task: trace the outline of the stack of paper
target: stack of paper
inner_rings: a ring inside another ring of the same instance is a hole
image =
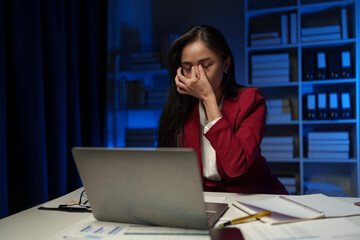
[[[262,155],[268,159],[269,160],[289,159],[293,158],[293,151],[294,147],[293,144],[293,137],[283,136],[275,136],[271,137],[264,137],[262,142],[261,145]]]
[[[250,45],[253,46],[260,46],[273,45],[277,45],[281,44],[281,39],[278,32],[265,32],[263,33],[258,33],[250,34]]]
[[[266,102],[268,114],[268,122],[278,122],[291,121],[291,104],[289,99],[271,99]]]
[[[251,76],[252,84],[268,84],[290,82],[290,61],[288,53],[273,53],[271,54],[257,54],[251,56]]]
[[[341,39],[341,30],[340,25],[331,25],[331,26],[311,27],[306,28],[302,28],[301,32],[302,36],[301,38],[302,42],[306,43],[307,42],[326,41],[333,40],[337,40]]]
[[[350,141],[348,132],[308,132],[308,159],[349,159],[349,145]]]

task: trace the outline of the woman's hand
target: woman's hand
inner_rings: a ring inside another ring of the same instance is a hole
[[[181,94],[185,94],[193,96],[203,101],[211,97],[215,97],[215,95],[212,87],[209,81],[201,64],[197,66],[192,66],[191,69],[190,78],[185,77],[181,72],[182,68],[178,68],[176,77],[175,78],[175,82],[177,87],[177,91]]]
[[[175,78],[175,82],[177,87],[177,91],[181,94],[187,94],[195,97],[199,99],[203,102],[205,108],[206,116],[207,120],[210,122],[217,118],[221,117],[222,115],[219,109],[215,94],[213,89],[209,81],[201,64],[198,66],[192,66],[191,71],[190,78],[185,77],[182,73],[180,67],[177,71],[177,74]]]

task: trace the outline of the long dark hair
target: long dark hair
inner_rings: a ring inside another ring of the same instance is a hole
[[[173,42],[168,51],[168,62],[170,78],[168,97],[164,107],[159,121],[158,142],[158,147],[180,147],[182,143],[179,140],[179,136],[182,136],[183,130],[183,125],[193,110],[198,100],[198,99],[192,96],[179,94],[176,88],[175,79],[177,70],[181,65],[181,57],[183,49],[185,46],[198,40],[201,40],[205,45],[208,48],[218,55],[224,62],[230,56],[230,64],[227,74],[225,72],[221,83],[223,96],[226,98],[235,98],[238,92],[243,86],[237,84],[235,80],[234,67],[234,61],[232,53],[224,37],[221,32],[213,27],[204,25],[202,26],[196,26],[192,27],[181,36]]]

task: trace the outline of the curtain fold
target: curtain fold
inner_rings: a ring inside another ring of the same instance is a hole
[[[5,60],[5,47],[4,24],[4,4],[3,0],[0,0],[0,207],[0,218],[7,215],[8,204],[7,195],[8,190],[7,185],[7,163],[6,158],[7,160],[6,137],[7,132],[6,129],[6,94],[5,87],[6,89],[5,80],[5,67],[6,69]]]
[[[81,186],[80,180],[71,153],[71,148],[75,146],[102,146],[104,97],[104,88],[106,76],[106,33],[102,30],[106,28],[106,1],[98,0],[83,1],[63,0],[44,1],[40,0],[16,0],[10,1],[0,0],[0,170],[0,217],[17,212],[65,194]]]

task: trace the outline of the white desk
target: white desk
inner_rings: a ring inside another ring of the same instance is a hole
[[[50,236],[67,228],[92,215],[91,213],[74,213],[42,210],[38,210],[38,206],[37,206],[21,212],[0,220],[0,239],[13,240],[11,239],[18,240],[25,239],[30,240],[34,239],[38,240],[45,239]],[[230,208],[225,214],[222,219],[231,219],[239,216],[242,212],[231,205],[232,201],[239,200],[262,199],[272,197],[273,195],[256,194],[250,195],[231,193],[204,192],[206,197],[217,197],[226,196],[225,202],[229,204]],[[321,220],[307,221],[291,224],[298,230],[317,227],[317,223],[319,226],[319,234],[323,233],[325,229],[321,229],[322,221],[338,221],[339,219],[334,218]],[[256,229],[265,229],[265,224],[258,221],[253,221],[253,222],[240,225],[235,225],[242,230],[244,236],[248,236],[252,235],[252,228]],[[360,216],[355,217],[343,218],[341,219],[352,224],[355,223],[359,229],[359,234],[357,237],[351,236],[345,239],[360,239]],[[360,200],[359,198],[339,198],[347,202],[352,203]],[[346,229],[336,229],[337,236],[347,234]],[[80,188],[71,194],[79,193],[82,190]],[[276,231],[282,231],[281,226],[276,227]],[[314,240],[319,238],[313,237]],[[332,229],[327,229],[331,232]]]

